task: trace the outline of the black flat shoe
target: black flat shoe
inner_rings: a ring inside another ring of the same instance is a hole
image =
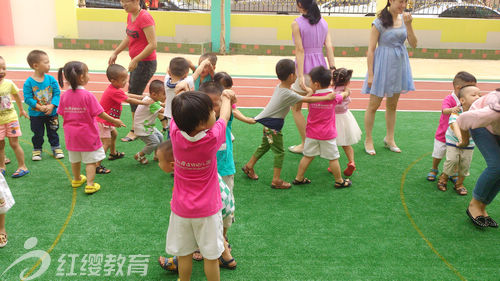
[[[486,217],[480,215],[475,218],[473,217],[467,208],[466,213],[469,217],[474,225],[481,228],[488,227],[489,225],[488,221],[487,221]]]
[[[489,227],[498,228],[498,223],[495,221],[489,216],[487,216],[486,218],[485,216],[486,223],[487,223]]]

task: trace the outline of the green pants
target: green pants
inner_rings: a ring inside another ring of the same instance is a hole
[[[262,141],[261,145],[257,149],[253,155],[256,159],[260,159],[270,148],[274,154],[274,168],[282,168],[283,163],[284,159],[283,136],[281,132],[277,132],[270,129],[264,126]]]

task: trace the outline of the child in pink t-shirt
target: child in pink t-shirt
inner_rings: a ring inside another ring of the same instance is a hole
[[[60,68],[58,72],[58,78],[61,89],[64,85],[63,77],[69,82],[71,89],[66,90],[61,96],[59,106],[57,112],[64,120],[63,125],[66,147],[68,151],[73,173],[72,187],[79,187],[86,181],[85,193],[90,194],[97,192],[100,188],[99,184],[94,182],[97,162],[105,158],[105,155],[100,138],[96,118],[97,116],[119,127],[124,125],[121,120],[113,118],[106,114],[101,106],[93,94],[83,88],[89,81],[88,68],[83,62],[73,61],[65,64],[64,68]],[[86,163],[86,171],[87,177],[80,174],[81,162]]]
[[[218,260],[224,250],[224,243],[222,217],[221,212],[222,204],[217,173],[217,165],[216,154],[219,148],[225,141],[225,135],[226,125],[231,113],[231,101],[234,97],[234,93],[227,91],[223,92],[219,120],[215,120],[215,113],[210,97],[200,92],[190,91],[176,96],[172,101],[172,117],[170,136],[172,143],[175,162],[174,172],[175,176],[171,205],[171,213],[167,235],[166,248],[167,253],[178,256],[179,276],[181,280],[190,280],[193,252],[199,248],[204,258],[205,273],[208,280],[219,280],[220,276]]]
[[[431,169],[427,176],[427,181],[435,181],[437,176],[439,173],[438,167],[442,159],[446,153],[446,143],[445,134],[449,126],[448,122],[451,114],[454,113],[459,113],[461,109],[460,103],[455,93],[458,93],[460,89],[466,86],[475,86],[477,82],[475,77],[471,74],[462,70],[455,75],[453,82],[454,91],[443,100],[442,107],[442,112],[437,130],[435,136],[433,153],[432,154],[433,160]],[[454,175],[449,178],[455,183],[458,175]]]
[[[335,187],[340,188],[349,187],[353,183],[348,179],[343,179],[341,174],[340,167],[338,160],[340,156],[336,142],[337,133],[335,125],[335,106],[341,103],[345,97],[350,96],[348,91],[336,95],[335,100],[318,102],[309,104],[309,113],[307,118],[306,131],[306,138],[303,153],[304,155],[299,164],[297,174],[293,182],[294,185],[308,184],[312,181],[304,177],[305,172],[315,156],[319,155],[321,157],[329,160],[329,165],[335,179]],[[312,82],[311,87],[314,92],[313,96],[322,96],[327,95],[333,91],[329,88],[332,78],[331,71],[321,66],[312,69],[309,74]]]

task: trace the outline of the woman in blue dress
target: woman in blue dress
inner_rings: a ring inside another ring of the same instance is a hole
[[[407,0],[388,0],[386,7],[380,12],[377,18],[372,24],[369,44],[367,56],[368,72],[362,88],[362,94],[370,94],[369,104],[365,114],[365,130],[366,134],[365,145],[365,152],[371,155],[375,155],[372,132],[376,112],[380,105],[384,97],[386,97],[386,111],[385,115],[387,132],[384,141],[385,147],[394,152],[402,152],[397,146],[394,139],[394,132],[396,120],[396,113],[397,105],[400,94],[415,90],[407,50],[404,43],[408,40],[410,47],[415,48],[417,44],[417,39],[413,31],[411,14],[404,12],[407,4]]]

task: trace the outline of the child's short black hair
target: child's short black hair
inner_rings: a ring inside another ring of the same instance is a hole
[[[227,89],[232,88],[233,84],[233,81],[231,77],[228,73],[224,72],[217,72],[214,76],[214,81],[218,83]]]
[[[172,59],[171,58],[169,65],[169,69],[170,73],[174,76],[181,77],[190,71],[189,70],[190,65],[188,61],[188,60],[182,57],[176,57]]]
[[[329,87],[332,80],[332,76],[331,71],[327,69],[322,66],[318,66],[318,67],[313,68],[309,73],[312,83],[318,82],[321,86],[323,88]]]
[[[110,65],[109,65],[106,71],[106,75],[109,81],[111,82],[111,80],[116,80],[118,79],[120,74],[124,72],[122,71],[128,71],[124,67],[118,64],[112,64]]]
[[[353,70],[349,70],[345,68],[338,68],[337,70],[336,68],[332,75],[332,81],[335,86],[344,86],[348,84],[349,83],[352,76]]]
[[[165,87],[163,82],[161,80],[157,80],[157,79],[151,82],[149,86],[149,93],[158,93],[163,92],[165,91],[164,87]]]
[[[195,130],[197,126],[204,122],[208,121],[213,110],[213,103],[209,96],[199,91],[188,91],[174,97],[172,101],[172,116],[179,129],[189,134]]]
[[[47,53],[41,50],[32,50],[28,55],[27,57],[27,61],[30,67],[33,68],[33,65],[40,62],[41,58],[43,55],[47,56]]]
[[[287,80],[290,75],[295,73],[295,62],[289,59],[281,59],[276,65],[276,74],[280,81],[284,81]]]
[[[217,83],[214,81],[209,81],[202,83],[200,86],[199,91],[204,93],[207,94],[212,94],[221,95],[224,89],[221,84]]]
[[[465,71],[459,71],[455,76],[453,80],[453,85],[456,86],[461,82],[470,83],[477,83],[475,76]]]
[[[217,57],[215,53],[205,53],[201,55],[199,59],[200,62],[208,58],[210,62],[212,65],[216,65],[217,61]]]

